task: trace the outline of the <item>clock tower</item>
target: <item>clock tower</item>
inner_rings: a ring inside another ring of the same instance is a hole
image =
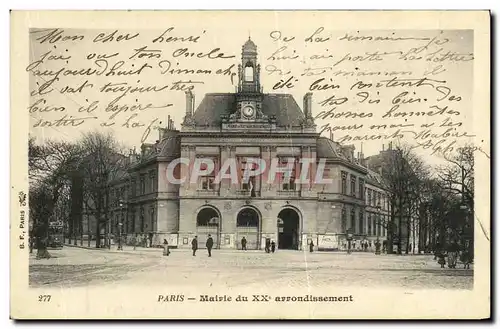
[[[260,84],[260,65],[257,64],[257,47],[253,41],[249,38],[242,47],[242,56],[241,63],[238,67],[238,73],[239,79],[237,99],[237,109],[236,114],[240,121],[255,121],[261,119],[265,119],[261,111],[262,99],[263,96]]]

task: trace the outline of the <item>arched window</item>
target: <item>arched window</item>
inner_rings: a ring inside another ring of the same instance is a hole
[[[255,210],[248,208],[244,208],[246,209],[241,210],[237,217],[237,226],[240,227],[258,227],[259,223],[259,219],[258,215]]]
[[[219,216],[216,210],[208,207],[201,210],[200,210],[197,216],[197,226],[217,226],[219,221]]]
[[[248,63],[245,68],[244,74],[244,78],[246,82],[253,82],[254,76],[254,71],[253,66],[249,63]]]

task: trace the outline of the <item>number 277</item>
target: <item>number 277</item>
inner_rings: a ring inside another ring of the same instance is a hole
[[[38,297],[38,301],[41,302],[50,302],[51,298],[51,295],[39,295]]]

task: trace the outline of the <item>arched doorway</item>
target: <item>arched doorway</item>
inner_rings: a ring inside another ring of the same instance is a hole
[[[287,249],[298,250],[300,241],[299,237],[300,231],[300,218],[299,214],[295,209],[291,208],[284,208],[278,215],[278,249]]]
[[[205,248],[205,244],[209,234],[210,234],[214,242],[214,248],[219,248],[219,241],[221,217],[219,211],[215,207],[209,206],[205,206],[199,210],[196,219],[196,225],[198,240],[198,244],[199,248]]]
[[[259,249],[260,233],[260,216],[258,212],[253,208],[249,207],[245,207],[239,211],[236,220],[237,232],[236,245],[238,249],[241,249],[241,240],[244,236],[247,241],[246,249]]]

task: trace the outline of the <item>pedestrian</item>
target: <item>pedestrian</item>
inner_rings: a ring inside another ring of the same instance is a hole
[[[33,252],[34,243],[33,240],[33,236],[31,235],[29,235],[29,253],[32,254]]]
[[[139,243],[139,238],[137,232],[134,237],[132,242],[133,244],[133,250],[135,251],[137,246]]]
[[[439,242],[438,241],[435,245],[434,255],[434,259],[435,261],[438,257],[439,253],[441,253],[441,243]]]
[[[309,246],[309,251],[312,253],[314,249],[314,245],[313,240],[311,240]]]
[[[153,240],[154,234],[151,232],[150,232],[148,237],[149,239],[149,247],[152,248],[153,246]]]
[[[192,245],[193,256],[195,256],[196,252],[198,248],[198,243],[197,236],[195,236],[191,243]]]
[[[214,243],[212,238],[210,234],[209,233],[208,238],[206,242],[206,246],[208,251],[208,257],[211,257],[211,251]]]
[[[276,244],[274,240],[271,242],[271,249],[272,253],[274,253],[276,249]]]
[[[169,256],[170,253],[169,248],[168,242],[167,239],[164,239],[163,244],[163,256]]]
[[[441,266],[441,268],[445,268],[444,267],[446,263],[445,258],[445,253],[441,251],[438,251],[436,255],[437,258],[438,256],[438,264],[442,265]]]
[[[265,243],[265,252],[268,253],[270,252],[270,245],[271,243],[270,238],[266,238]]]
[[[456,240],[455,240],[449,245],[448,250],[448,267],[451,268],[456,268],[457,259],[458,257],[458,253],[460,248]]]
[[[244,236],[241,240],[242,251],[243,250],[247,251],[245,250],[247,250],[246,243],[247,245],[247,241],[245,237]]]
[[[469,250],[464,250],[461,255],[460,257],[462,262],[464,265],[464,269],[470,269],[471,257],[469,252],[467,251]]]

